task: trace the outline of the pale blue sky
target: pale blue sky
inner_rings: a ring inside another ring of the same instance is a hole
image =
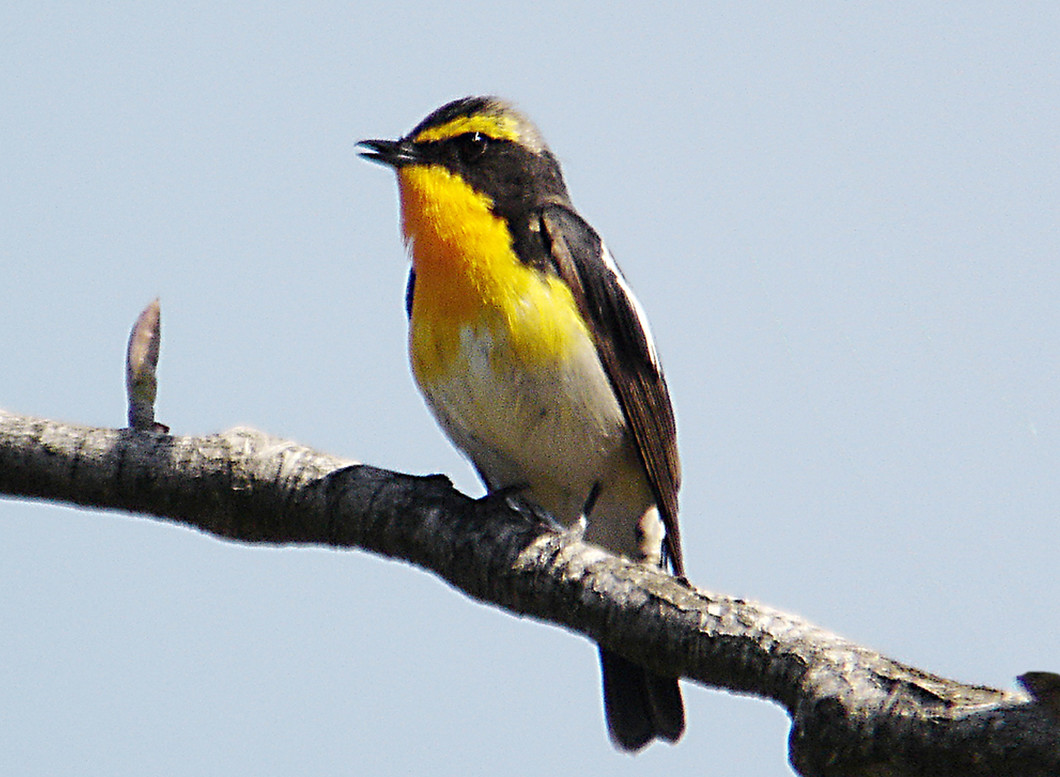
[[[1060,531],[1060,14],[1056,3],[664,4],[366,3],[111,5],[6,2],[0,14],[0,407],[106,427],[124,423],[121,359],[129,327],[143,304],[160,295],[164,320],[158,416],[183,435],[247,424],[332,452],[403,471],[449,473],[463,490],[480,493],[472,472],[440,435],[411,384],[404,356],[404,274],[392,176],[356,157],[357,139],[398,136],[447,99],[488,91],[514,100],[535,119],[564,165],[575,203],[605,237],[649,314],[676,401],[685,474],[681,516],[690,576],[700,585],[780,606],[927,671],[1006,688],[1024,670],[1060,670],[1057,565]],[[21,775],[658,774],[786,775],[787,720],[778,707],[685,685],[690,729],[678,747],[656,746],[635,759],[614,754],[604,735],[593,646],[585,639],[476,604],[419,570],[358,553],[244,547],[143,519],[2,501],[0,518],[0,773]]]

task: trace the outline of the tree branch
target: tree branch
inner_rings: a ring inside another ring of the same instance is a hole
[[[660,571],[625,561],[511,509],[503,499],[473,500],[455,491],[446,478],[405,476],[334,457],[245,428],[205,437],[176,437],[153,431],[95,429],[0,412],[0,493],[148,515],[242,542],[356,547],[425,567],[474,598],[581,633],[661,673],[682,676],[708,686],[772,699],[786,708],[792,720],[789,759],[801,775],[1055,777],[1060,774],[1060,718],[1056,675],[1037,671],[1023,676],[1027,694],[961,684],[900,664],[791,615],[759,604],[690,587]]]

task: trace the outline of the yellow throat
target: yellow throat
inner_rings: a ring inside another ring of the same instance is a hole
[[[433,380],[457,368],[462,342],[468,336],[488,337],[509,347],[493,352],[494,369],[503,370],[506,356],[524,365],[554,361],[569,352],[572,338],[588,338],[588,329],[578,314],[571,291],[557,278],[546,275],[519,260],[513,249],[512,238],[506,221],[492,211],[490,198],[476,191],[459,176],[438,165],[413,165],[398,170],[404,237],[411,254],[416,277],[410,327],[410,354],[414,373],[421,386],[429,386]]]

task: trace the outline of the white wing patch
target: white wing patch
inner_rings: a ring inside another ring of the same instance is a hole
[[[611,271],[633,310],[640,328],[646,341],[651,362],[657,372],[662,372],[647,316],[609,251],[605,244],[601,243],[601,259],[607,268]]]

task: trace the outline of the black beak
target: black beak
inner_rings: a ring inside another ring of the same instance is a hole
[[[420,156],[412,144],[404,140],[361,140],[357,145],[369,150],[360,152],[360,156],[371,161],[395,168],[399,168],[420,161]]]

